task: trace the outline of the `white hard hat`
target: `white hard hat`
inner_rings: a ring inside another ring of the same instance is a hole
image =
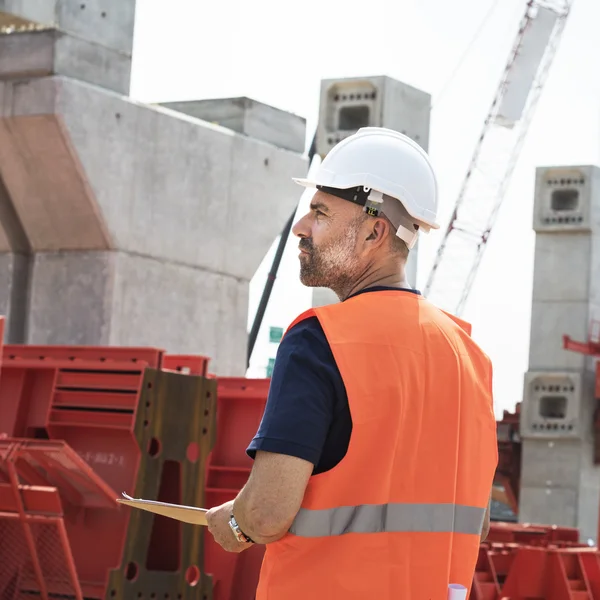
[[[314,187],[364,206],[367,213],[376,216],[382,211],[397,229],[396,235],[405,241],[409,248],[414,247],[419,230],[439,229],[436,219],[438,201],[436,176],[427,154],[418,144],[405,135],[389,129],[376,127],[365,127],[338,143],[325,157],[313,179],[294,178],[295,182],[306,187]]]

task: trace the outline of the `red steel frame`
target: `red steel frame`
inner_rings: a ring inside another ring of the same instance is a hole
[[[23,572],[30,573],[28,588],[47,600],[54,594],[66,594],[79,600],[85,597],[104,597],[104,573],[117,566],[129,514],[116,503],[117,491],[129,489],[136,478],[140,456],[132,433],[145,367],[203,375],[207,372],[208,359],[202,356],[166,355],[161,349],[147,348],[80,347],[1,345],[4,320],[0,318],[0,471],[0,561],[0,600],[19,600],[15,581],[23,582]],[[94,529],[95,552],[89,553],[89,534],[83,536],[84,530]],[[8,534],[20,552],[12,552]],[[51,439],[33,439],[40,433]],[[53,550],[47,545],[52,537]]]

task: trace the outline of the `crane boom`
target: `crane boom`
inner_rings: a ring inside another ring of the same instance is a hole
[[[556,53],[573,0],[529,0],[499,85],[476,146],[451,217],[438,250],[424,290],[424,295],[437,305],[457,315],[461,315],[471,289],[489,237],[505,195],[548,73]]]

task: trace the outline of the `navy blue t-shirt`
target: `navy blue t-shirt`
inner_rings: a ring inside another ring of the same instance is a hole
[[[258,449],[305,459],[315,465],[313,474],[322,473],[335,467],[344,457],[348,449],[352,428],[352,421],[345,386],[329,345],[320,323],[316,317],[310,317],[298,323],[286,333],[278,349],[271,380],[269,393],[264,413],[258,431],[247,449],[247,453],[253,460]],[[356,294],[386,290],[421,293],[415,290],[410,290],[379,286],[360,291]]]

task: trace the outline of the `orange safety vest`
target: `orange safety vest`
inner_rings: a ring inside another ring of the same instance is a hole
[[[480,536],[497,463],[496,425],[492,407],[491,361],[470,337],[470,325],[438,309],[421,296],[411,292],[381,291],[360,294],[338,304],[308,310],[291,325],[311,316],[318,316],[346,387],[353,427],[348,450],[343,460],[331,470],[311,477],[300,509],[288,533],[278,541],[267,545],[255,600],[446,600],[449,583],[462,584],[470,590],[480,543]]]

